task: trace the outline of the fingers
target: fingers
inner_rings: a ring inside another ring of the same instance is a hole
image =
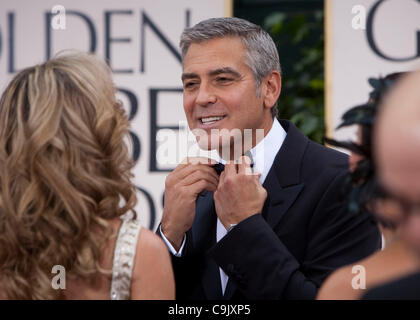
[[[226,163],[225,166],[224,172],[229,176],[236,175],[237,173],[237,166],[234,161],[230,161]]]
[[[199,164],[210,165],[210,166],[218,163],[218,162],[211,158],[201,157],[186,157],[180,164],[186,165],[193,164]]]
[[[215,175],[217,178],[217,174],[212,166],[217,163],[215,160],[207,158],[199,157],[194,158],[186,158],[176,167],[174,171],[172,171],[171,176],[176,180],[181,180],[183,179],[197,170],[203,170],[210,173]]]
[[[169,190],[177,190],[176,193],[191,196],[196,196],[204,190],[214,192],[217,188],[219,181],[219,177],[212,166],[217,163],[217,162],[212,159],[195,157],[197,158],[188,158],[184,159],[183,163],[179,164],[176,169],[167,176],[165,182],[165,193]]]
[[[222,171],[219,177],[219,184],[221,185],[225,182],[226,172],[227,171],[223,171],[223,173]]]
[[[241,156],[243,157],[239,158],[238,167],[238,173],[241,174],[252,175],[253,173],[253,171],[251,167],[251,159],[247,156]]]
[[[219,178],[215,171],[211,168],[210,168],[212,172],[209,171],[205,169],[199,169],[194,171],[183,179],[182,184],[184,186],[188,186],[193,184],[200,180],[205,180],[214,185],[217,187],[219,180]]]
[[[191,193],[197,196],[200,193],[204,190],[210,191],[211,192],[215,192],[217,189],[217,184],[215,184],[207,180],[205,180],[201,179],[190,185],[182,187],[184,188],[188,188]]]
[[[213,159],[209,158],[201,157],[185,157],[180,163],[174,170],[173,172],[178,172],[183,170],[184,168],[189,167],[192,165],[202,165],[211,167],[213,165],[217,164],[218,162]]]

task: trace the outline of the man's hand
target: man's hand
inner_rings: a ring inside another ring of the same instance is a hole
[[[216,162],[210,159],[197,157],[191,157],[186,159],[180,164],[167,177],[165,183],[165,197],[161,228],[162,232],[175,248],[177,252],[182,244],[185,232],[191,228],[195,215],[197,195],[204,190],[215,192],[220,178],[212,167]]]
[[[262,186],[259,180],[260,174],[254,174],[249,166],[249,157],[241,157],[238,164],[231,162],[226,164],[224,172],[221,173],[217,190],[214,194],[216,213],[227,230],[231,224],[236,224],[256,213],[261,213],[265,201],[267,197],[267,192]]]

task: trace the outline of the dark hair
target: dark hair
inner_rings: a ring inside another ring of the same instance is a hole
[[[377,182],[375,172],[375,167],[372,152],[372,136],[376,115],[382,104],[383,98],[396,81],[406,73],[404,72],[390,74],[383,78],[369,78],[368,81],[373,88],[369,96],[369,100],[364,104],[355,106],[344,113],[342,117],[342,122],[336,129],[357,124],[361,126],[361,139],[360,143],[348,141],[339,141],[327,138],[323,139],[326,143],[336,147],[343,148],[363,156],[363,159],[358,162],[354,170],[349,174],[343,187],[343,191],[349,198],[349,210],[354,213],[358,213],[363,211],[370,212],[368,205],[371,200],[380,197],[386,196]],[[386,227],[392,227],[390,224],[380,221]]]

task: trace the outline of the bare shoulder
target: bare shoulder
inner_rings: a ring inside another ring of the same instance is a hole
[[[352,265],[348,265],[350,266],[345,266],[338,269],[332,273],[327,278],[322,285],[318,291],[317,300],[333,300],[352,299],[356,299],[355,291],[352,287],[352,280],[354,276],[352,272]]]
[[[150,251],[159,250],[157,251],[163,250],[167,251],[167,249],[162,239],[150,230],[142,227],[139,235],[138,246],[138,251],[147,250],[152,250]]]
[[[174,283],[174,279],[171,262],[168,250],[162,239],[146,228],[142,228],[139,235],[133,271],[132,299],[173,299],[175,294]]]
[[[141,228],[139,236],[138,241],[136,252],[136,256],[135,267],[136,265],[140,268],[146,268],[142,271],[148,271],[149,267],[153,267],[157,264],[165,266],[170,263],[170,260],[168,250],[162,239],[155,234],[151,231],[145,228]]]

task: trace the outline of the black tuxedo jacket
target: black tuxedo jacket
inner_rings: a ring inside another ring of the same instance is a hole
[[[355,215],[348,213],[346,204],[341,194],[343,180],[348,171],[348,159],[346,155],[311,141],[307,138],[291,123],[283,120],[279,122],[288,133],[263,184],[268,196],[261,214],[256,214],[240,222],[224,237],[216,244],[216,226],[217,218],[212,194],[208,193],[203,197],[198,197],[195,218],[192,228],[186,233],[186,243],[181,257],[171,257],[175,275],[177,299],[314,299],[318,288],[328,274],[338,267],[360,260],[380,248],[381,240],[379,231],[373,220],[367,215]],[[222,293],[219,271],[219,266],[225,271],[229,278],[224,297]]]

